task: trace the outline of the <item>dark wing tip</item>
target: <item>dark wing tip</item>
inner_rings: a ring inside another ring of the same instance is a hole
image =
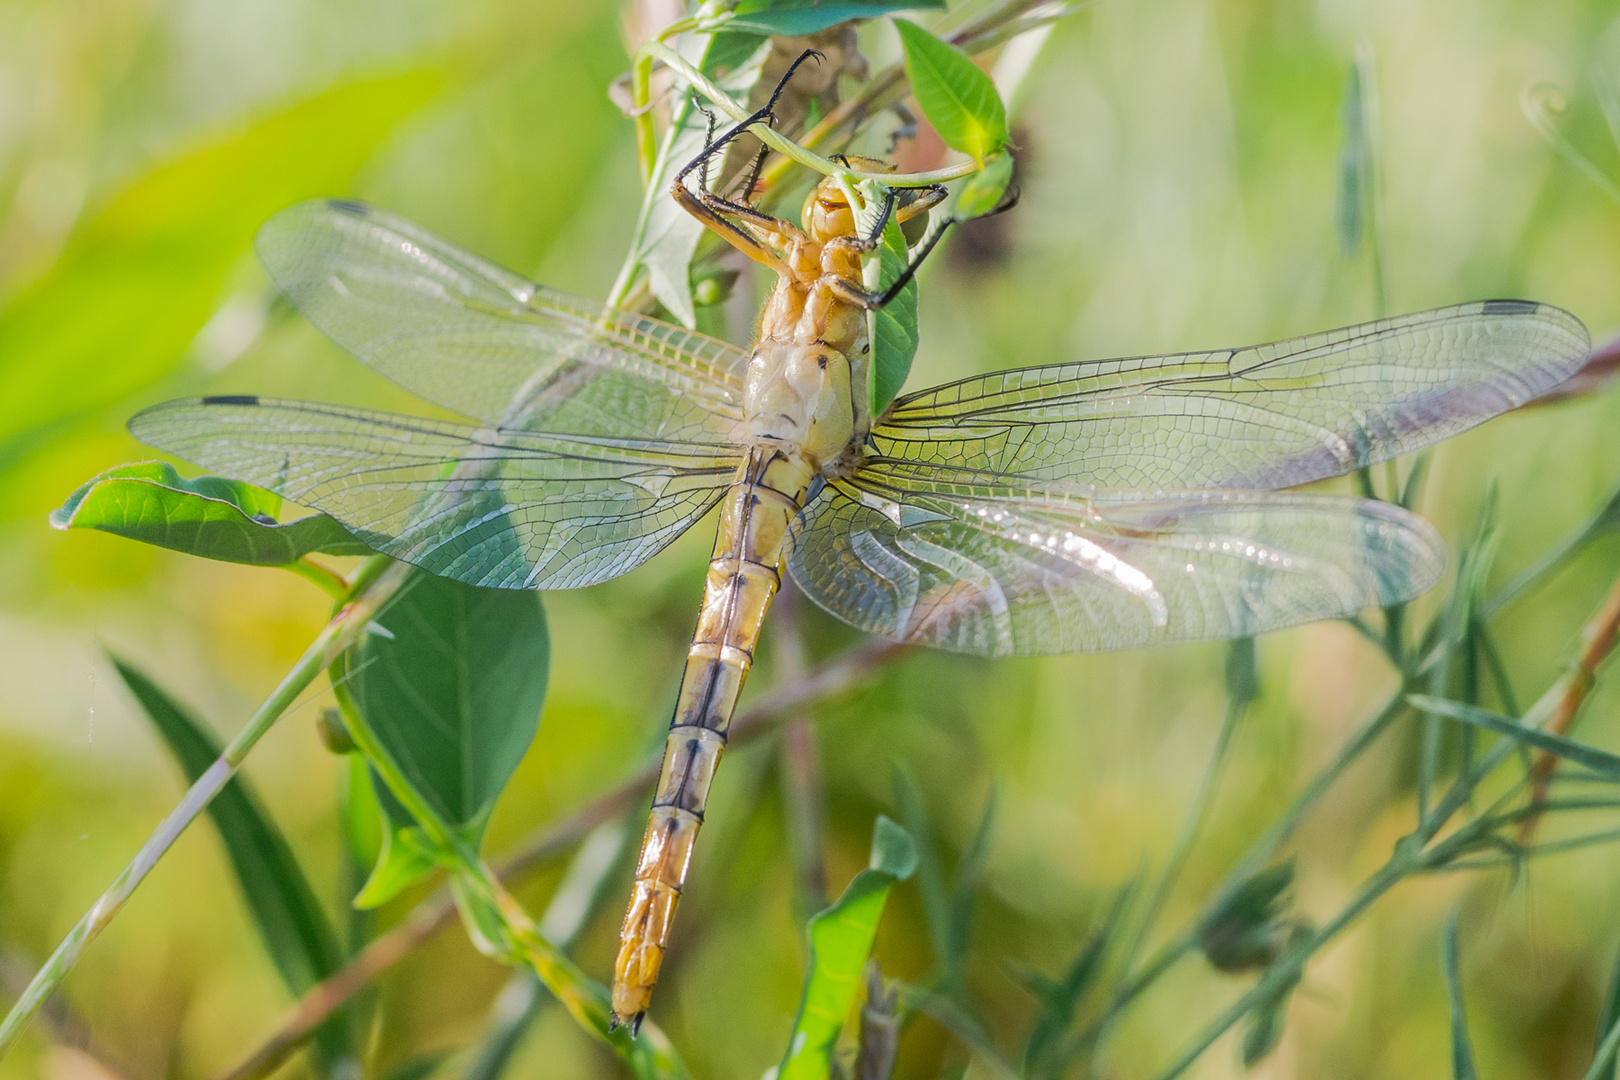
[[[369,213],[369,206],[357,201],[341,199],[327,199],[326,203],[327,207],[333,210],[358,217],[366,217]]]
[[[1536,301],[1517,299],[1491,299],[1483,301],[1482,314],[1493,315],[1518,315],[1536,313],[1544,306]]]
[[[199,404],[206,406],[258,406],[260,402],[257,395],[214,395],[201,398]]]

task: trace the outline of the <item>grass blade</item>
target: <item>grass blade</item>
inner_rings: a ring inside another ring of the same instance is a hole
[[[1450,1008],[1452,1065],[1454,1080],[1479,1080],[1469,1037],[1461,984],[1458,936],[1458,916],[1455,908],[1447,918],[1443,938],[1443,969]]]
[[[1542,750],[1611,778],[1620,778],[1620,756],[1599,749],[1577,741],[1523,725],[1514,719],[1479,707],[1414,693],[1406,698],[1412,705],[1427,712],[1457,720],[1503,735]]]
[[[336,936],[286,840],[242,776],[237,776],[224,786],[207,811],[222,840],[245,901],[283,983],[295,997],[338,970],[343,961]],[[188,780],[193,783],[220,757],[222,750],[215,736],[133,665],[113,655],[115,669],[176,758]],[[317,1034],[317,1046],[329,1063],[349,1052],[346,1014],[339,1012]]]

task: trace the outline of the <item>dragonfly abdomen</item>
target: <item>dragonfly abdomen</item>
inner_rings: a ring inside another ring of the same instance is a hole
[[[753,447],[724,499],[700,617],[692,641],[666,745],[662,769],[638,863],[633,894],[622,929],[613,990],[614,1019],[636,1025],[650,1001],[709,792],[766,613],[780,583],[780,564],[788,524],[801,508],[814,470],[806,460],[768,442]]]

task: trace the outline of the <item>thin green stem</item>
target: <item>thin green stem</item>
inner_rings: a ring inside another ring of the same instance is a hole
[[[683,1078],[688,1075],[667,1036],[651,1022],[643,1023],[638,1040],[625,1028],[611,1029],[607,990],[590,978],[536,927],[531,917],[507,891],[457,831],[421,796],[364,716],[344,682],[334,678],[334,691],[352,739],[380,778],[425,833],[450,871],[452,892],[470,938],[480,950],[508,963],[528,965],[576,1021],[636,1066],[639,1076]]]
[[[750,131],[777,152],[794,161],[824,175],[842,177],[853,183],[872,181],[891,187],[923,187],[965,177],[979,170],[979,164],[971,160],[943,168],[920,173],[870,173],[854,170],[813,153],[776,132],[769,124],[762,121],[754,124]],[[661,42],[653,41],[643,46],[640,55],[649,55],[662,61],[737,123],[752,115],[745,107],[716,85],[677,52]]]
[[[282,568],[314,584],[334,600],[343,600],[350,594],[352,588],[349,580],[336,571],[306,556],[282,567]]]
[[[1198,944],[1198,927],[1205,915],[1223,905],[1273,854],[1291,836],[1305,816],[1341,776],[1408,708],[1403,687],[1343,745],[1338,753],[1295,798],[1286,811],[1250,847],[1189,926],[1159,948],[1134,976],[1128,977],[1114,993],[1102,1015],[1068,1045],[1072,1054],[1094,1044],[1108,1024]]]
[[[1234,736],[1247,709],[1247,702],[1234,697],[1229,697],[1224,719],[1208,764],[1193,800],[1187,809],[1163,871],[1150,892],[1139,922],[1128,945],[1122,954],[1121,965],[1126,971],[1130,969],[1158,918],[1191,854],[1194,842],[1215,794]]]
[[[0,1025],[0,1058],[4,1057],[35,1013],[60,985],[96,937],[110,922],[182,833],[228,783],[250,751],[323,670],[358,638],[380,607],[403,582],[408,568],[376,555],[390,570],[369,578],[369,584],[338,611],[214,763],[199,777],[176,807],[165,818],[125,868],[58,946]]]

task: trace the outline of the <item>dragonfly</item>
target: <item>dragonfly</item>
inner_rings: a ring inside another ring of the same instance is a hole
[[[876,230],[859,231],[846,189],[829,177],[811,190],[798,225],[708,190],[707,162],[752,123],[769,123],[769,105],[709,144],[675,179],[671,195],[716,234],[777,275],[750,349],[542,286],[490,264],[387,212],[343,199],[308,202],[276,214],[259,232],[255,247],[274,281],[308,320],[363,364],[465,422],[241,394],[176,400],[138,413],[129,426],[142,442],[335,517],[375,550],[477,587],[585,588],[633,570],[718,508],[715,542],[614,966],[613,1019],[637,1028],[651,1001],[712,782],[768,608],[787,574],[814,603],[858,629],[893,640],[983,657],[1036,656],[1243,637],[1409,601],[1440,580],[1446,553],[1437,532],[1417,514],[1387,502],[1287,490],[1416,451],[1527,402],[1575,373],[1590,352],[1585,326],[1562,309],[1525,299],[1475,301],[1256,346],[1007,369],[903,395],[874,418],[865,391],[871,360],[866,315],[895,294],[863,287],[860,260],[877,246],[885,218],[919,221],[940,193],[889,188]],[[906,267],[908,279],[942,229]]]

